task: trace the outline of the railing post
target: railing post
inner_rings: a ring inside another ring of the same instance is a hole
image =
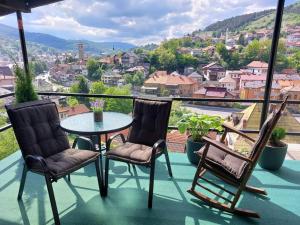
[[[268,113],[269,106],[271,93],[272,89],[272,84],[274,71],[274,67],[276,62],[277,49],[279,41],[282,18],[284,9],[285,0],[278,0],[276,15],[274,29],[272,40],[271,51],[269,60],[268,69],[266,80],[266,84],[265,88],[264,99],[261,115],[260,128],[263,124],[267,117]]]
[[[21,47],[22,51],[24,65],[24,69],[26,73],[26,75],[29,75],[29,66],[27,50],[26,45],[25,36],[24,32],[22,16],[21,11],[17,10],[19,11],[16,11],[18,27],[19,34]]]

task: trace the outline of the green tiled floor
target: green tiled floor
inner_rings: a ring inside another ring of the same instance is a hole
[[[72,175],[72,183],[68,184],[62,179],[53,185],[62,224],[83,225],[101,224],[114,225],[154,224],[169,225],[193,224],[197,225],[216,224],[231,224],[235,225],[252,224],[276,225],[283,224],[293,225],[300,224],[300,161],[286,161],[282,169],[276,173],[271,173],[257,168],[250,182],[253,185],[260,186],[266,188],[269,194],[267,198],[260,197],[252,194],[244,194],[239,203],[239,207],[245,207],[261,213],[262,219],[251,219],[243,218],[218,211],[207,206],[190,195],[186,191],[190,186],[195,170],[186,160],[186,155],[178,153],[170,154],[174,178],[170,179],[167,173],[165,161],[162,157],[157,164],[156,177],[154,189],[154,202],[152,211],[147,209],[148,180],[148,170],[143,168],[137,168],[137,176],[128,172],[126,164],[120,163],[111,163],[108,198],[100,198],[98,190],[94,167],[90,166],[78,171]],[[21,172],[22,164],[20,153],[18,152],[0,162],[0,224],[6,225],[17,224],[53,224],[52,214],[44,180],[40,175],[28,174],[22,201],[18,203],[16,199]]]

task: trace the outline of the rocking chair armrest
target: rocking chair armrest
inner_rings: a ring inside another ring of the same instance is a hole
[[[119,136],[120,137],[121,137],[122,142],[125,143],[126,142],[125,139],[124,135],[122,133],[118,133],[114,135],[109,138],[107,142],[107,151],[111,150],[110,149],[110,146],[113,140]]]
[[[248,158],[247,157],[233,151],[229,147],[222,143],[211,139],[207,137],[203,137],[203,140],[207,142],[208,145],[212,145],[216,147],[222,151],[223,151],[235,157],[248,162],[251,163],[252,163],[252,160]]]
[[[78,140],[82,140],[88,143],[89,143],[90,147],[91,150],[94,151],[95,151],[95,147],[94,144],[91,139],[86,137],[81,136],[77,136],[79,137],[76,137],[73,143],[72,148],[75,148],[78,142]]]
[[[240,135],[241,136],[253,142],[257,141],[256,140],[246,134],[247,133],[242,132],[239,130],[231,126],[224,124],[222,125],[225,130],[226,131],[233,132]]]
[[[38,163],[42,169],[44,173],[48,173],[50,170],[47,165],[46,161],[45,160],[42,156],[34,155],[27,155],[25,158],[26,165],[29,167],[30,170],[32,168],[32,164],[34,163]]]
[[[157,150],[161,148],[162,149],[164,149],[166,146],[166,141],[164,139],[160,139],[153,145],[152,150],[152,157],[156,154]]]

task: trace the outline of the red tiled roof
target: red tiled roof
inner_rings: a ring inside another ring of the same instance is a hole
[[[268,63],[261,61],[252,61],[251,63],[246,66],[249,68],[268,68]]]
[[[266,80],[266,76],[264,75],[241,75],[240,80],[243,81],[262,81]]]
[[[58,112],[60,113],[64,112],[65,113],[69,116],[77,115],[80,114],[90,112],[90,111],[84,104],[81,104],[77,105],[73,107],[58,107]]]
[[[183,85],[181,84],[188,85],[194,84],[197,82],[192,79],[188,77],[180,75],[166,75],[168,74],[164,71],[157,71],[157,72],[150,76],[150,78],[145,81],[145,84],[155,84],[174,85]]]
[[[226,94],[226,91],[221,92],[217,91],[207,91],[206,94],[207,97],[211,97],[224,98]]]

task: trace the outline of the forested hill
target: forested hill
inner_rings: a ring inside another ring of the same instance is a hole
[[[243,30],[247,30],[251,28],[268,27],[274,23],[275,13],[275,9],[269,9],[271,10],[266,10],[259,12],[252,13],[243,15],[237,16],[223,20],[224,21],[219,21],[208,26],[203,31],[210,31],[223,32],[227,30],[232,31]],[[300,1],[297,2],[286,7],[284,12],[284,16],[283,25],[289,24],[291,25],[300,24],[300,20],[298,20],[300,17]]]

